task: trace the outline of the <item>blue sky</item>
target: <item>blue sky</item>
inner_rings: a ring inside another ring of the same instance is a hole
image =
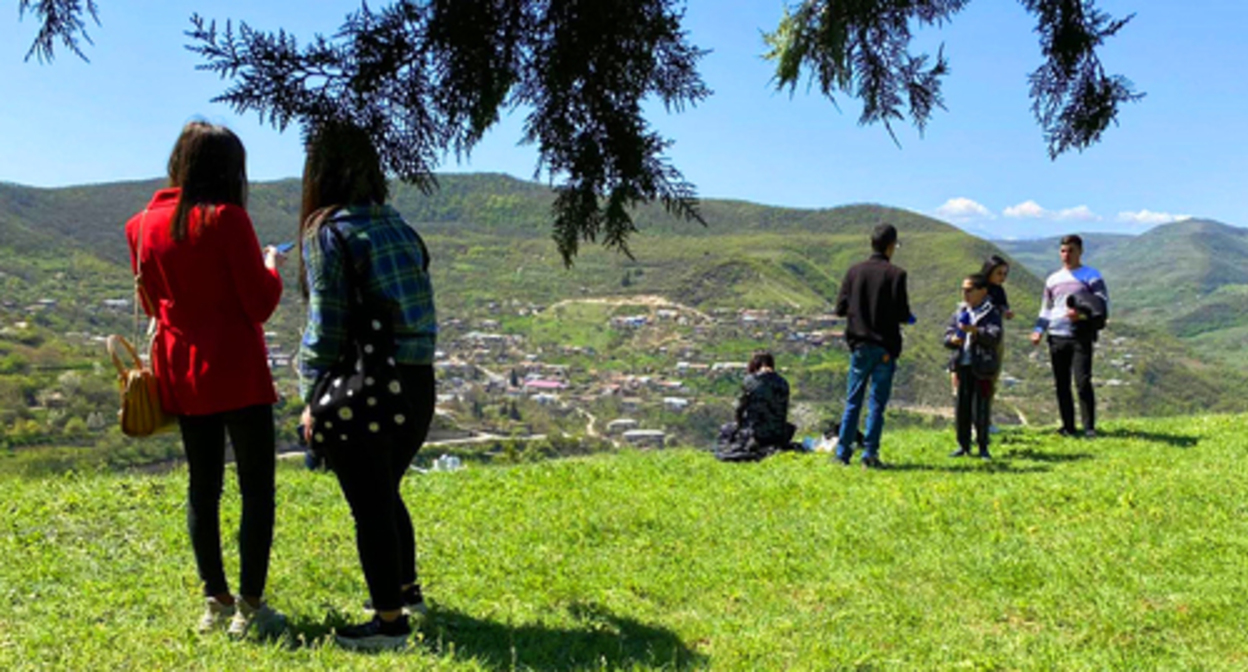
[[[867,202],[901,207],[944,219],[983,236],[1015,238],[1079,231],[1139,231],[1184,216],[1207,217],[1238,226],[1248,226],[1248,79],[1243,73],[1248,54],[1241,32],[1248,23],[1248,4],[1237,0],[1100,0],[1099,6],[1117,17],[1134,12],[1137,17],[1101,52],[1108,71],[1127,75],[1148,97],[1127,107],[1099,145],[1050,162],[1040,130],[1031,116],[1025,76],[1041,62],[1032,19],[1015,1],[976,0],[948,26],[921,34],[921,44],[933,49],[943,42],[953,70],[945,85],[946,112],[938,112],[922,138],[911,127],[898,127],[899,149],[882,128],[857,126],[858,104],[840,99],[841,111],[801,86],[794,96],[773,91],[760,34],[778,20],[782,3],[753,0],[688,0],[686,24],[694,43],[714,51],[703,60],[702,75],[716,94],[699,106],[671,116],[657,108],[650,120],[676,143],[668,154],[703,196],[799,207],[824,207]],[[36,28],[33,19],[16,20],[16,3],[8,0],[10,11],[0,30],[0,180],[42,187],[162,176],[169,149],[183,123],[198,116],[231,126],[248,146],[250,175],[259,180],[296,176],[303,163],[297,128],[281,133],[208,100],[225,87],[213,74],[196,71],[197,58],[183,48],[189,15],[197,10],[210,18],[244,20],[258,29],[286,28],[301,39],[334,31],[357,1],[285,2],[100,0],[102,26],[91,28],[90,64],[62,51],[52,65],[22,61]],[[532,179],[537,155],[531,147],[518,146],[520,117],[504,119],[464,163],[449,157],[441,170],[498,172]]]

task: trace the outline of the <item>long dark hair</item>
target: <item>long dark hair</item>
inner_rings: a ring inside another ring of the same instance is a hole
[[[306,145],[307,153],[302,181],[302,197],[297,241],[299,248],[299,285],[302,296],[306,299],[309,294],[302,251],[306,236],[315,235],[310,229],[318,230],[335,210],[349,206],[384,205],[389,191],[376,147],[366,131],[348,122],[332,121],[323,123],[310,133]]]
[[[183,129],[168,160],[169,186],[182,189],[170,228],[171,237],[176,241],[187,238],[190,213],[197,208],[201,213],[201,222],[208,222],[215,212],[214,206],[229,204],[245,207],[247,196],[246,155],[244,146],[237,136],[226,127],[202,121],[191,121]]]
[[[979,274],[987,278],[991,278],[992,273],[1000,266],[1010,267],[1009,261],[998,255],[994,254],[986,258]]]

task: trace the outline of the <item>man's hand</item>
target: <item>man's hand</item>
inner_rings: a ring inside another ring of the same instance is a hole
[[[973,324],[966,324],[964,325],[960,325],[960,329],[965,332],[969,334],[978,334],[978,327]]]
[[[1072,322],[1076,322],[1082,319],[1082,314],[1077,310],[1073,308],[1068,308],[1066,312],[1067,318]]]
[[[1039,345],[1042,339],[1042,332],[1038,331],[1033,331],[1030,336],[1030,340],[1033,346]]]
[[[950,344],[959,348],[964,344],[964,340],[959,337],[954,337],[949,340]]]

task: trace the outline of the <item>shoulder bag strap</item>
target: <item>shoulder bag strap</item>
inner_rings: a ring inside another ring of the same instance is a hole
[[[355,258],[351,250],[349,238],[333,222],[329,222],[324,225],[337,242],[342,253],[342,265],[347,288],[349,311],[347,322],[347,336],[349,341],[353,342],[358,337],[361,321],[366,319],[368,307],[366,301],[366,286],[364,278],[355,263]]]
[[[135,274],[134,278],[135,292],[134,313],[135,343],[141,343],[141,322],[139,307],[141,301],[146,314],[153,316],[148,326],[149,348],[150,350],[150,339],[154,338],[156,320],[155,315],[156,311],[143,284],[142,263],[142,252],[144,240],[144,226],[146,217],[149,209],[145,209],[141,216],[136,236]]]
[[[344,272],[349,290],[357,290],[362,294],[364,289],[362,280],[356,267],[347,236],[331,222],[324,225],[336,240],[342,252]],[[349,292],[353,295],[348,300],[353,303],[354,292]]]

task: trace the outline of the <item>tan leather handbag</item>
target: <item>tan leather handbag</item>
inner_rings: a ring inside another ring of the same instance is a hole
[[[119,419],[122,432],[130,437],[146,437],[172,426],[175,417],[165,413],[161,405],[157,381],[151,368],[143,364],[131,343],[122,336],[115,335],[108,337],[107,344],[110,356],[118,372],[121,401]],[[125,363],[119,353],[122,348],[130,360]]]
[[[131,342],[119,335],[112,335],[107,340],[108,352],[119,375],[120,401],[119,420],[122,433],[132,437],[146,437],[171,427],[177,418],[164,412],[162,407],[156,379],[152,367],[144,365]],[[147,213],[145,209],[138,228],[136,257],[139,272],[135,276],[135,312],[136,341],[139,340],[139,302],[141,301],[150,314],[150,300],[142,284],[141,255],[143,236],[143,226]],[[129,357],[129,361],[123,361],[119,348]],[[155,330],[149,329],[149,352],[151,341],[150,336]]]

